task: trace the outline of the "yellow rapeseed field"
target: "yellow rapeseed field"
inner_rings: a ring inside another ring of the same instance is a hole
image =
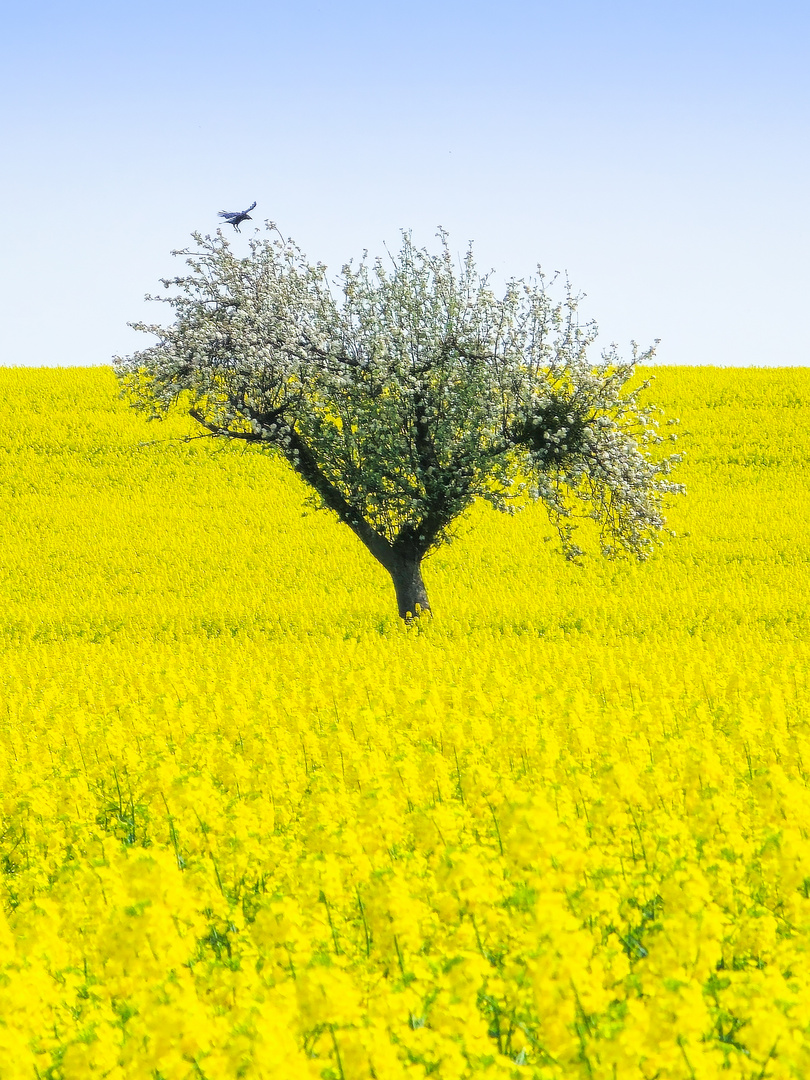
[[[810,1077],[810,616],[810,369],[659,369],[651,395],[681,420],[685,496],[670,509],[671,538],[648,563],[564,562],[540,506],[511,519],[480,507],[460,522],[457,540],[425,564],[435,619],[407,626],[398,619],[390,579],[345,527],[307,506],[303,485],[269,455],[201,438],[185,417],[149,425],[119,399],[112,370],[0,370],[0,499],[2,503],[0,941],[0,1080],[316,1080],[515,1078],[546,1080],[755,1080]]]

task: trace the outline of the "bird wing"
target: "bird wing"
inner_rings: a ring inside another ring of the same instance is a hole
[[[256,207],[257,203],[255,200],[247,209],[244,213],[248,213]]]
[[[234,217],[239,216],[240,212],[233,212],[219,211],[218,216],[228,219]]]

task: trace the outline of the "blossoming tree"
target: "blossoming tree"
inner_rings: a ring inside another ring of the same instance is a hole
[[[407,619],[430,608],[420,566],[425,556],[448,539],[452,522],[478,498],[510,512],[533,498],[544,500],[569,558],[583,554],[572,538],[578,512],[599,522],[602,553],[647,555],[664,524],[662,509],[665,494],[682,489],[667,478],[677,457],[650,453],[661,440],[654,408],[639,403],[643,385],[628,385],[637,364],[650,358],[653,348],[623,362],[611,346],[595,364],[587,354],[597,335],[594,323],[579,324],[576,297],[568,287],[556,301],[543,274],[531,281],[510,280],[500,296],[475,266],[471,250],[456,266],[443,231],[437,255],[415,247],[408,233],[397,256],[345,265],[337,282],[330,282],[325,265],[311,263],[268,222],[268,236],[251,239],[248,257],[236,256],[225,237],[194,234],[195,248],[175,253],[186,256],[187,274],[163,281],[175,320],[171,326],[132,324],[158,339],[151,347],[114,362],[125,391],[134,405],[158,417],[180,402],[210,435],[264,445],[279,453],[392,576],[400,615]]]

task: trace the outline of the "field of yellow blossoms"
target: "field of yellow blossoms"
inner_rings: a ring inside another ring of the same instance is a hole
[[[648,563],[564,562],[540,506],[511,519],[477,508],[425,568],[435,619],[407,626],[398,619],[390,580],[345,527],[307,505],[302,484],[271,457],[197,435],[188,418],[149,425],[120,400],[111,369],[0,370],[0,590],[0,1080],[392,1080],[396,1078],[576,1080],[755,1080],[810,1077],[810,369],[659,368],[651,395],[681,422],[683,496],[668,515],[676,533]]]

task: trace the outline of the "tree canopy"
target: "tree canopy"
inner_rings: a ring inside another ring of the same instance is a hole
[[[509,512],[536,498],[544,501],[568,557],[584,554],[574,540],[578,515],[598,522],[602,554],[647,557],[664,526],[664,497],[683,488],[669,479],[678,456],[652,451],[662,440],[654,406],[640,402],[647,383],[632,379],[638,364],[649,361],[655,346],[622,361],[612,345],[594,362],[590,354],[598,332],[594,322],[579,322],[578,298],[566,283],[555,299],[555,284],[539,272],[534,280],[509,280],[499,295],[475,266],[471,247],[457,263],[441,230],[438,253],[415,247],[407,231],[397,255],[346,264],[334,281],[322,263],[310,264],[296,245],[267,222],[267,233],[250,239],[248,256],[237,255],[223,235],[194,235],[194,248],[174,253],[186,257],[187,273],[162,281],[169,294],[159,297],[174,313],[171,325],[131,324],[158,338],[150,347],[114,362],[131,403],[157,418],[180,403],[210,435],[269,446],[285,460],[391,574],[404,619],[430,607],[420,570],[423,557],[447,540],[453,521],[478,498]]]

